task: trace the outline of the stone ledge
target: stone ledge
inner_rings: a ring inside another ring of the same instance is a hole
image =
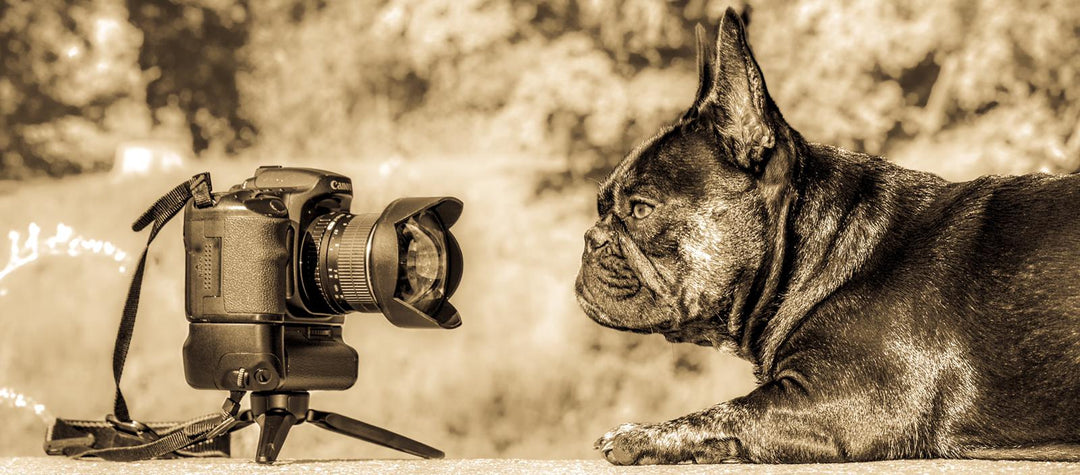
[[[430,473],[493,474],[557,474],[676,473],[680,474],[773,473],[813,474],[824,473],[881,474],[904,473],[967,473],[983,475],[998,473],[1080,473],[1080,463],[964,460],[912,460],[841,464],[771,465],[748,465],[742,464],[617,467],[600,460],[451,459],[445,460],[284,460],[270,466],[258,465],[247,459],[195,459],[161,460],[123,463],[96,461],[79,461],[58,457],[0,457],[0,473],[73,473],[114,475],[118,473],[162,474],[183,473],[219,474],[258,473],[290,473],[426,474]]]

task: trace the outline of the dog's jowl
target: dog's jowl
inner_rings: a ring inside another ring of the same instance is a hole
[[[714,47],[698,29],[700,83],[694,104],[677,123],[654,136],[625,158],[599,187],[598,222],[588,232],[576,293],[583,308],[594,321],[617,330],[663,334],[668,340],[729,348],[753,364],[761,385],[750,394],[671,421],[651,424],[625,424],[604,435],[596,444],[610,462],[621,464],[741,461],[764,462],[815,462],[930,457],[1077,459],[1074,443],[1080,443],[1080,175],[991,176],[960,184],[894,165],[882,159],[808,142],[787,124],[770,96],[747,42],[741,19],[728,10]]]

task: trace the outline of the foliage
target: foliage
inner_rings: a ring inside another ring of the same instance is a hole
[[[54,176],[109,169],[118,145],[127,140],[153,138],[190,143],[195,153],[217,144],[217,153],[237,151],[254,138],[252,125],[239,116],[238,93],[235,86],[236,70],[244,64],[237,54],[246,37],[244,26],[245,11],[242,3],[204,6],[199,2],[172,2],[164,0],[83,0],[74,2],[17,0],[0,4],[0,138],[0,178],[21,178],[44,174]]]
[[[574,0],[377,0],[364,2],[201,0],[100,0],[72,4],[16,2],[3,6],[0,32],[5,58],[0,82],[4,176],[24,176],[38,170],[55,175],[107,167],[112,148],[121,140],[163,134],[190,140],[194,152],[233,155],[256,143],[261,156],[312,156],[521,153],[533,156],[570,183],[602,174],[638,141],[687,106],[693,86],[691,27],[700,22],[713,29],[728,1]],[[1065,0],[1047,0],[1035,8],[1014,0],[831,3],[819,0],[765,1],[753,2],[749,34],[772,91],[789,120],[809,138],[875,153],[893,153],[899,161],[957,178],[982,173],[1073,169],[1080,161],[1080,102],[1076,86],[1080,7]],[[931,156],[938,147],[970,157],[950,166]]]
[[[308,11],[300,23],[280,14],[292,1],[256,14],[254,30],[263,32],[249,47],[258,60],[243,85],[255,121],[274,125],[264,140],[274,152],[341,156],[357,149],[387,154],[464,153],[521,151],[539,157],[572,181],[601,174],[635,144],[688,105],[693,88],[691,28],[697,21],[713,27],[728,2],[713,1],[678,4],[634,0],[497,2],[426,2],[400,0],[357,4],[333,3]],[[1059,0],[1034,9],[1014,0],[902,3],[864,2],[836,5],[818,0],[754,3],[749,34],[774,96],[791,122],[809,138],[878,154],[894,152],[902,163],[960,178],[991,172],[1064,171],[1080,165],[1080,93],[1075,85],[1080,6]],[[950,163],[935,156],[936,148],[978,157]]]
[[[137,89],[141,74],[134,61],[141,32],[125,22],[125,9],[115,2],[78,2],[71,4],[58,1],[14,1],[0,6],[0,156],[0,177],[18,177],[40,172],[57,175],[88,170],[100,170],[108,162],[122,134],[137,134],[149,129],[148,112]]]
[[[139,51],[139,67],[147,73],[146,102],[154,111],[181,110],[192,137],[192,146],[195,152],[202,152],[212,145],[223,148],[214,152],[235,153],[250,144],[254,137],[254,127],[240,114],[239,93],[236,86],[236,73],[246,65],[239,50],[247,41],[248,20],[246,0],[205,1],[201,0],[178,1],[164,0],[127,0],[131,23],[144,33],[145,40]]]
[[[270,153],[339,156],[360,151],[390,154],[528,153],[577,178],[611,165],[640,137],[669,117],[694,86],[688,69],[668,65],[675,57],[692,58],[688,38],[691,25],[704,14],[700,7],[688,18],[674,6],[639,0],[622,0],[585,4],[557,1],[508,2],[496,1],[433,2],[395,0],[383,2],[336,3],[305,9],[301,22],[283,12],[295,10],[295,2],[273,2],[253,8],[254,26],[249,50],[253,69],[241,82],[250,112],[264,133],[261,142]],[[611,11],[620,12],[613,20],[604,15]]]
[[[1020,173],[1038,170],[1070,171],[1080,166],[1080,88],[1077,83],[1080,49],[1080,6],[1070,1],[1048,1],[1034,7],[1024,2],[1004,0],[887,3],[883,2],[859,2],[838,5],[810,0],[760,5],[750,33],[773,93],[792,124],[812,139],[882,154],[917,168],[933,170],[955,179],[986,173]],[[957,154],[972,159],[948,160]],[[782,23],[786,28],[769,28]]]

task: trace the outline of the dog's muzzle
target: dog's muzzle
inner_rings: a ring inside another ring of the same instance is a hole
[[[626,298],[638,293],[643,285],[622,254],[611,230],[597,225],[589,229],[585,235],[585,252],[583,258],[582,275],[587,286],[590,282],[603,284],[603,293],[612,298],[617,299]],[[598,289],[594,286],[591,290],[595,293]]]

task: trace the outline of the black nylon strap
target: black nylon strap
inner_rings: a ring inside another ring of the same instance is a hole
[[[163,454],[169,453],[196,442],[197,435],[207,432],[216,425],[220,418],[217,414],[212,414],[205,417],[186,422],[176,430],[162,436],[158,439],[142,445],[127,447],[116,447],[94,450],[90,450],[77,454],[77,458],[97,457],[108,461],[130,461],[150,459]]]
[[[115,447],[124,447],[145,444],[185,423],[180,421],[164,422],[149,422],[145,424],[146,429],[144,433],[132,433],[119,427],[115,424],[104,420],[83,420],[56,418],[47,430],[44,448],[48,455],[70,455],[80,454],[88,450]],[[162,458],[175,456],[188,457],[229,457],[231,453],[231,437],[226,435],[203,441],[176,451],[172,454],[162,454]],[[241,429],[251,422],[243,421],[232,429]]]
[[[209,173],[201,173],[174,188],[160,198],[133,223],[132,228],[136,232],[153,223],[151,231],[132,278],[114,346],[113,369],[115,388],[114,414],[107,417],[105,422],[57,419],[47,432],[45,449],[50,455],[62,453],[78,459],[94,457],[112,461],[131,461],[174,456],[229,456],[229,433],[252,423],[249,417],[238,421],[240,403],[245,391],[232,391],[219,412],[176,424],[145,424],[132,420],[120,386],[121,378],[135,324],[146,260],[152,242],[163,227],[192,199],[198,208],[213,205]]]
[[[140,231],[149,224],[154,223],[134,273],[124,307],[115,342],[113,358],[113,371],[116,390],[113,415],[122,422],[131,422],[126,401],[120,388],[120,382],[134,328],[141,291],[142,280],[149,247],[158,233],[170,219],[176,215],[186,204],[188,200],[194,197],[197,206],[204,207],[212,203],[210,175],[204,172],[177,186],[160,198],[131,225],[134,231]]]
[[[110,461],[126,461],[147,460],[170,454],[193,456],[205,455],[214,457],[215,453],[183,452],[185,448],[224,436],[235,430],[251,424],[250,420],[238,420],[240,400],[246,392],[240,391],[232,391],[226,400],[221,413],[210,414],[184,422],[159,433],[151,433],[143,437],[147,442],[135,445],[115,446],[95,449],[84,446],[71,448],[64,453],[74,458],[81,459],[94,457]]]

